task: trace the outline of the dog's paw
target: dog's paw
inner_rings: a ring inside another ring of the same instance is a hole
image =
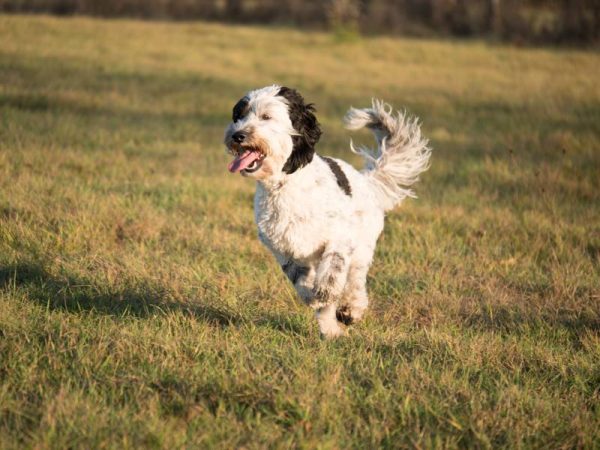
[[[347,331],[343,328],[337,323],[336,324],[320,330],[321,337],[326,340],[337,339],[335,338],[343,337],[348,335]]]
[[[336,310],[336,319],[340,322],[347,326],[352,324],[353,322],[354,324],[354,319],[351,313],[350,307],[346,305],[345,305],[343,306],[342,306]]]

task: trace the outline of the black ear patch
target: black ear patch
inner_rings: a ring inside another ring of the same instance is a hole
[[[245,97],[243,97],[243,98],[239,100],[237,104],[234,106],[232,114],[232,118],[233,122],[236,122],[247,114],[249,110],[249,100]]]
[[[300,134],[292,136],[293,144],[293,150],[283,168],[284,173],[290,174],[310,163],[312,160],[315,152],[314,148],[322,133],[318,122],[314,114],[316,108],[311,104],[305,104],[303,97],[296,90],[282,86],[277,94],[287,99],[290,119],[294,128]]]

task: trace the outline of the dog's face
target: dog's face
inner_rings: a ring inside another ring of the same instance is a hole
[[[298,92],[292,89],[274,85],[250,92],[236,103],[233,109],[232,122],[226,129],[225,142],[228,152],[235,157],[228,167],[229,171],[259,180],[276,179],[285,174],[290,174],[311,162],[314,154],[314,146],[322,134],[311,104],[305,104],[304,100]]]

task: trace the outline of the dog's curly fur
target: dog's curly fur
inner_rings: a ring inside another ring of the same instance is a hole
[[[371,108],[349,110],[345,119],[347,127],[352,130],[367,127],[373,131],[378,145],[375,151],[365,148],[351,149],[365,158],[367,166],[360,172],[342,160],[315,155],[315,146],[322,133],[312,104],[307,104],[296,90],[274,85],[248,92],[234,107],[232,121],[225,132],[225,146],[235,157],[228,170],[257,180],[254,208],[259,238],[271,251],[305,303],[315,309],[321,334],[329,339],[346,333],[340,323],[348,324],[361,320],[368,305],[366,279],[378,237],[383,229],[385,212],[395,207],[406,197],[415,197],[410,187],[428,167],[431,151],[426,140],[421,135],[418,122],[401,113],[393,114],[391,108],[381,101],[374,100]]]

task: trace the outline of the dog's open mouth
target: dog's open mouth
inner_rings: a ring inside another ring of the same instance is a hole
[[[243,172],[250,173],[257,171],[262,166],[262,162],[266,156],[261,152],[252,148],[240,148],[235,158],[228,166],[228,170],[232,173],[243,171]]]

